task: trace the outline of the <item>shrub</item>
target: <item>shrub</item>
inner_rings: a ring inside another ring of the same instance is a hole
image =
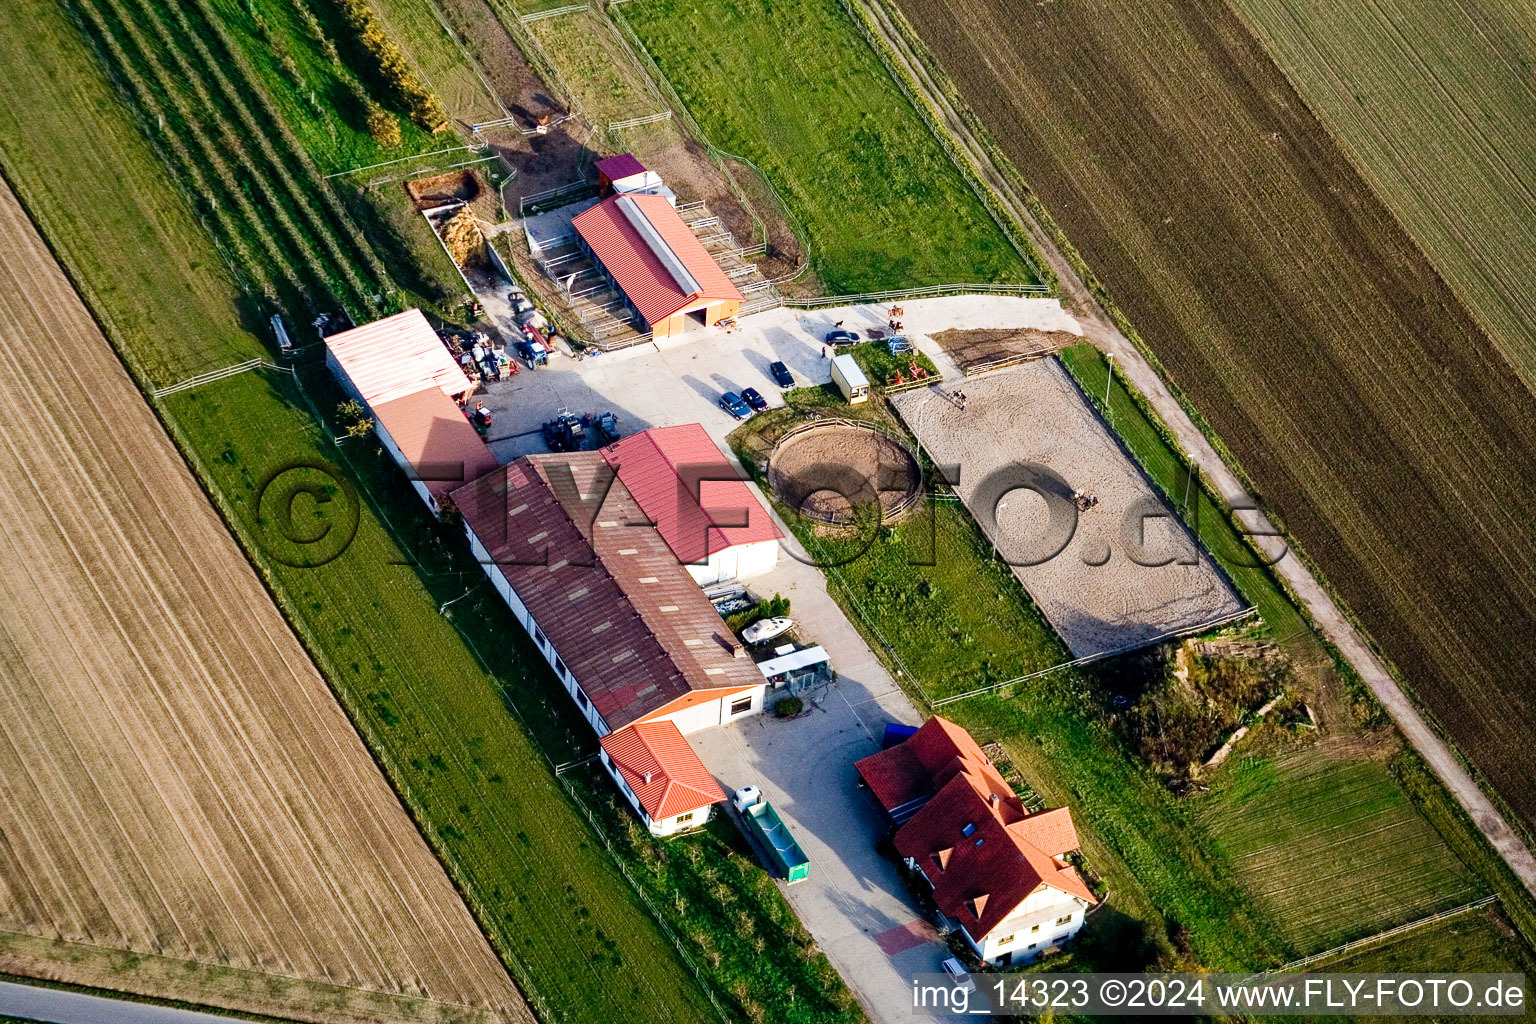
[[[433,132],[444,130],[448,125],[448,118],[438,99],[426,89],[410,68],[403,52],[387,35],[366,0],[336,0],[354,34],[355,40],[374,62],[376,72],[414,123],[425,130]]]
[[[370,100],[367,105],[366,122],[368,133],[379,146],[388,149],[398,147],[402,141],[402,133],[398,120],[377,103]]]
[[[800,713],[803,709],[803,700],[795,696],[789,696],[780,700],[773,705],[773,710],[776,716],[780,718],[792,717]]]

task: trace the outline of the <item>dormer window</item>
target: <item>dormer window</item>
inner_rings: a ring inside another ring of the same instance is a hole
[[[963,827],[962,832],[963,836],[970,837],[976,830],[976,824],[973,822],[969,822]]]

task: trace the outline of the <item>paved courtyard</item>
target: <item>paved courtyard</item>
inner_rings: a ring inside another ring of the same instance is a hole
[[[736,332],[707,327],[683,336],[579,360],[555,353],[546,368],[522,371],[477,395],[494,413],[490,447],[503,462],[544,449],[539,426],[562,407],[578,414],[614,410],[625,435],[653,426],[699,421],[718,443],[738,424],[716,404],[721,392],[755,386],[772,405],[780,404],[780,389],[767,374],[772,361],[785,361],[801,384],[824,384],[830,380],[829,360],[822,357],[821,337],[838,321],[854,330],[885,326],[886,305],[803,311],[782,308],[742,318]],[[927,335],[952,328],[1027,326],[1078,333],[1077,324],[1055,300],[984,296],[962,296],[903,302],[905,331],[948,377],[957,374],[951,361]]]
[[[773,572],[747,582],[754,593],[768,596],[778,592],[791,599],[791,614],[801,625],[804,638],[821,644],[831,656],[839,678],[829,686],[805,691],[806,710],[794,720],[779,720],[768,712],[722,728],[691,734],[690,742],[727,793],[749,784],[759,786],[789,826],[812,862],[809,880],[782,887],[795,911],[877,1021],[895,1021],[910,1018],[910,975],[938,971],[946,953],[894,864],[875,851],[874,843],[888,832],[889,824],[874,798],[860,787],[854,761],[877,751],[886,723],[920,724],[920,715],[828,595],[820,571],[785,555]]]
[[[876,801],[860,786],[853,762],[876,751],[887,722],[918,724],[921,717],[831,597],[821,571],[785,553],[772,573],[746,581],[755,594],[787,596],[807,639],[825,646],[839,677],[833,685],[806,693],[807,711],[787,722],[766,714],[689,737],[702,760],[727,791],[756,784],[782,815],[811,859],[810,879],[783,889],[802,921],[878,1023],[911,1019],[910,975],[937,972],[947,954],[893,863],[874,850],[890,827]],[[782,400],[766,369],[775,360],[785,361],[801,385],[827,383],[831,372],[820,339],[838,320],[854,330],[885,326],[885,305],[807,312],[781,309],[743,318],[738,332],[709,328],[679,338],[581,360],[556,353],[546,369],[523,371],[479,396],[494,412],[491,446],[502,462],[545,449],[538,427],[561,407],[579,414],[614,410],[625,435],[653,426],[700,422],[721,448],[737,422],[715,404],[721,391],[755,387],[775,406]],[[1078,333],[1076,322],[1053,300],[979,296],[903,302],[906,331],[949,377],[958,372],[929,334],[952,328],[1027,326]]]

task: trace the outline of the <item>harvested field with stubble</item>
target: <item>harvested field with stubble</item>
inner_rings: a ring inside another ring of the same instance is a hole
[[[958,467],[957,494],[1076,658],[1130,648],[1170,632],[1193,628],[1238,613],[1243,606],[1219,572],[1088,406],[1073,381],[1053,358],[964,380],[964,406],[939,389],[921,389],[890,395],[891,403],[937,465]],[[1098,505],[1071,518],[1075,488],[1098,498]],[[1056,473],[1056,480],[1024,470],[1023,466],[1039,466]],[[1030,475],[1035,492],[1017,482]],[[994,475],[1007,471],[1007,483],[994,482]]]
[[[532,1021],[504,969],[322,679],[8,188],[0,198],[0,515],[6,525],[0,551],[0,745],[0,970],[311,1021]]]
[[[1509,669],[1536,658],[1536,520],[1529,513],[1536,490],[1536,401],[1246,29],[1226,7],[1183,0],[1067,0],[1047,5],[899,0],[901,8],[1165,367],[1247,470],[1264,501],[1275,510],[1435,717],[1530,829],[1536,822],[1527,726],[1536,710],[1529,674]]]

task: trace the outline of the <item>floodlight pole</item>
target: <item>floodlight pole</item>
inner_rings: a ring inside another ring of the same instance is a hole
[[[1106,383],[1106,390],[1104,403],[1106,411],[1106,416],[1108,416],[1111,410],[1110,404],[1111,388],[1113,376],[1114,353],[1107,354],[1108,372]]]

